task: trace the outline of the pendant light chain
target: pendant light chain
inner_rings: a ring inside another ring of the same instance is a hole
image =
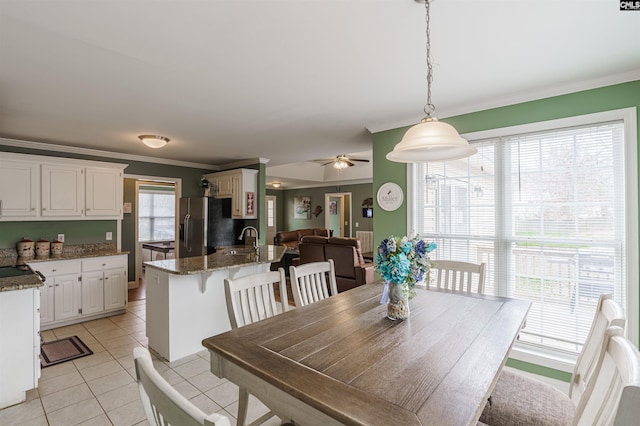
[[[431,118],[431,114],[435,111],[435,107],[431,100],[431,84],[433,80],[433,71],[431,54],[430,31],[430,6],[431,0],[425,0],[425,5],[426,15],[425,19],[426,23],[426,49],[427,71],[427,102],[424,108],[427,118]]]

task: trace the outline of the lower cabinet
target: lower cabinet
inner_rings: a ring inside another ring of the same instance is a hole
[[[46,279],[41,291],[40,321],[43,329],[51,328],[106,316],[125,309],[127,302],[127,255],[116,255],[77,260],[33,262],[30,266],[44,275]]]

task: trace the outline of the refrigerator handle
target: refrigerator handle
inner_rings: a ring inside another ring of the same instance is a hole
[[[183,226],[184,232],[184,243],[185,247],[188,252],[191,252],[190,229],[189,225],[190,219],[190,215],[191,214],[187,213],[184,218]]]

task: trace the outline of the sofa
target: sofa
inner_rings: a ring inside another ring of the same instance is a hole
[[[374,268],[373,263],[366,262],[363,258],[359,240],[354,238],[334,237],[310,236],[304,236],[299,244],[300,257],[296,263],[302,264],[333,259],[335,267],[336,280],[339,293],[361,285],[374,282]]]
[[[297,250],[301,239],[305,236],[322,236],[326,237],[330,236],[330,231],[324,228],[308,228],[306,229],[302,229],[290,231],[280,231],[275,234],[274,239],[274,245],[281,245],[286,247],[288,251],[293,250]]]

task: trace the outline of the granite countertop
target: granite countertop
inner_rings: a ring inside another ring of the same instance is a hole
[[[85,245],[74,245],[66,247],[61,255],[53,255],[45,257],[40,257],[36,256],[27,258],[22,258],[18,257],[14,249],[0,249],[0,267],[9,267],[31,263],[64,260],[73,260],[87,258],[107,256],[125,255],[130,253],[126,251],[119,251],[115,249],[115,245],[109,244],[87,244]],[[34,274],[0,278],[0,292],[26,289],[44,286],[43,282],[38,275]]]
[[[215,253],[205,256],[200,256],[184,258],[160,260],[144,262],[144,266],[156,268],[163,271],[179,275],[198,274],[207,271],[211,271],[222,270],[230,268],[250,265],[279,262],[285,252],[284,246],[264,245],[259,247],[259,254],[255,253],[254,249],[250,247],[240,246],[225,247],[218,249]]]
[[[44,283],[37,274],[34,274],[11,277],[0,278],[0,292],[19,290],[42,287]]]

